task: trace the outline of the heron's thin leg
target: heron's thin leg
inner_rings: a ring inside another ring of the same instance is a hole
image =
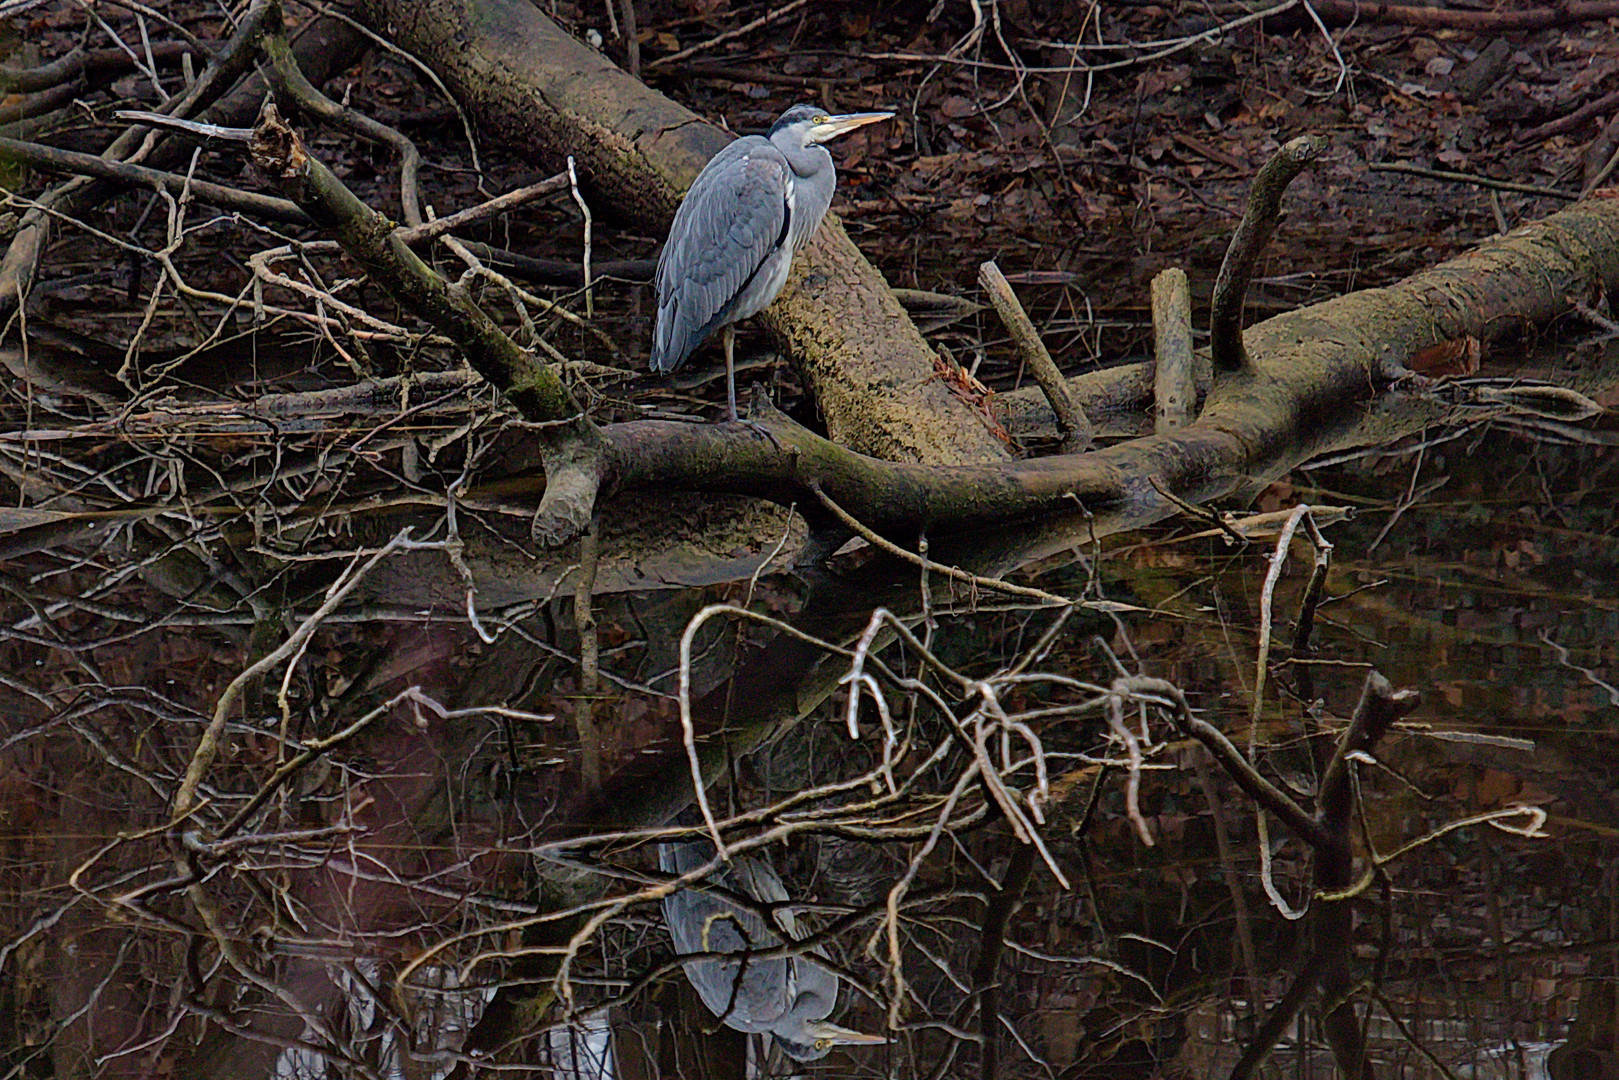
[[[735,422],[738,418],[736,384],[734,360],[734,347],[735,333],[733,325],[727,324],[722,329],[722,343],[726,363],[728,406],[728,419]]]

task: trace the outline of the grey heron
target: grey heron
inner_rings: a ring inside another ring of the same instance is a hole
[[[887,1039],[843,1028],[826,1020],[837,1004],[838,977],[807,954],[789,957],[690,960],[683,963],[686,975],[708,1008],[728,1026],[747,1033],[770,1034],[786,1054],[802,1062],[818,1059],[836,1045],[879,1044]],[[771,911],[777,925],[768,925],[758,914],[698,885],[682,888],[663,899],[663,914],[677,953],[770,951],[803,936],[792,913],[782,908]],[[764,905],[785,903],[789,897],[778,874],[764,862],[746,855],[734,857],[704,879],[738,896],[752,898]],[[668,874],[685,875],[714,860],[715,848],[707,839],[660,843],[659,866]]]
[[[815,232],[830,206],[836,179],[832,157],[821,144],[858,127],[891,117],[891,111],[833,115],[815,106],[799,104],[786,110],[765,135],[740,137],[713,157],[690,187],[676,213],[656,271],[657,311],[649,366],[657,373],[673,372],[714,331],[720,328],[727,367],[729,418],[736,419],[733,324],[766,308],[782,290],[793,258]]]

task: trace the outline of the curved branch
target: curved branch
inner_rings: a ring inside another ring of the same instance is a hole
[[[1259,171],[1254,180],[1244,215],[1231,240],[1213,289],[1210,322],[1212,360],[1216,371],[1237,371],[1245,361],[1241,325],[1242,307],[1254,266],[1271,238],[1280,219],[1281,198],[1291,181],[1326,148],[1327,140],[1319,136],[1300,136],[1283,145]]]
[[[395,129],[331,100],[304,76],[286,38],[279,32],[265,36],[264,51],[274,69],[274,81],[278,91],[305,113],[352,132],[367,140],[391,147],[399,157],[401,203],[404,220],[411,228],[423,225],[419,178],[421,156],[414,142]],[[279,14],[280,6],[277,1],[274,6]]]

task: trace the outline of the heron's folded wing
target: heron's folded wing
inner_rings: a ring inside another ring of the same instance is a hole
[[[672,371],[715,329],[734,318],[738,301],[759,276],[766,260],[786,242],[790,221],[791,171],[780,151],[760,137],[750,137],[733,143],[713,159],[693,185],[678,210],[657,271],[658,312],[651,362],[654,371]]]
[[[685,973],[711,1011],[726,1017],[726,1024],[743,1031],[765,1031],[780,1018],[790,1002],[794,982],[789,959],[749,957],[747,961],[714,958],[684,962]],[[677,953],[683,955],[702,952],[744,952],[777,948],[783,941],[757,914],[700,885],[678,890],[662,901],[664,919]],[[706,840],[660,843],[659,865],[666,873],[687,874],[713,858],[715,848]],[[741,895],[752,896],[731,866],[723,866],[712,875],[718,884]]]

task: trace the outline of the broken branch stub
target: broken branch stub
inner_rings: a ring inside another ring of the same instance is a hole
[[[1064,453],[1078,453],[1088,448],[1094,439],[1094,430],[1090,421],[1073,400],[1066,382],[1007,280],[994,261],[986,261],[979,268],[979,281],[1015,342],[1020,355],[1030,368],[1056,415],[1061,436],[1061,448]]]
[[[1161,434],[1186,425],[1191,421],[1197,397],[1197,360],[1193,346],[1189,282],[1185,270],[1172,266],[1155,276],[1151,284],[1151,303],[1154,334],[1154,374],[1155,430]]]

